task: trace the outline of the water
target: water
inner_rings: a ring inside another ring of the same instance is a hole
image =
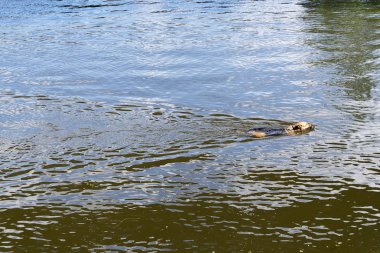
[[[0,2],[0,151],[0,252],[162,252],[380,252],[380,105],[379,101],[380,7],[376,2],[254,1],[147,1],[64,0],[58,1],[22,1]],[[318,129],[306,135],[255,140],[239,133],[256,125],[284,125],[297,120],[313,121]]]

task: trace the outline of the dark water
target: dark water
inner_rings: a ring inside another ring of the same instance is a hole
[[[228,1],[152,0],[131,1],[71,0],[49,1],[0,1],[0,252],[8,252],[264,252],[380,252],[380,70],[380,5],[375,2]],[[237,133],[256,125],[285,125],[298,119],[316,123],[317,130],[306,135],[255,140]]]

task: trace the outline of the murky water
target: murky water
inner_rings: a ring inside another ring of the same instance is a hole
[[[227,1],[151,0],[132,1],[80,0],[40,1],[0,1],[0,236],[0,252],[162,252],[380,252],[380,84],[380,5],[375,2],[353,3],[302,1]],[[254,139],[238,133],[257,125],[284,125],[297,120],[311,121],[317,125],[316,131],[301,136]]]

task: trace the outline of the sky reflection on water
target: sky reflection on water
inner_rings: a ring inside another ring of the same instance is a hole
[[[380,143],[379,136],[379,17],[376,3],[319,3],[288,1],[99,1],[17,1],[0,3],[0,26],[2,33],[0,67],[0,174],[0,251],[111,251],[148,252],[167,251],[212,252],[316,252],[333,250],[337,252],[375,252],[380,249],[379,238]],[[306,120],[317,124],[317,130],[306,135],[255,140],[241,133],[257,125],[284,126],[295,120]]]

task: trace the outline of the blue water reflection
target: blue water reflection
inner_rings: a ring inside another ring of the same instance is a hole
[[[112,251],[149,252],[166,251],[213,252],[322,252],[334,249],[338,252],[369,252],[378,250],[380,206],[377,201],[380,187],[379,90],[379,46],[378,5],[370,1],[365,3],[310,1],[123,1],[88,0],[26,1],[0,2],[0,172],[0,251]],[[242,133],[254,126],[285,126],[296,119],[316,123],[316,131],[301,136],[254,139]]]

